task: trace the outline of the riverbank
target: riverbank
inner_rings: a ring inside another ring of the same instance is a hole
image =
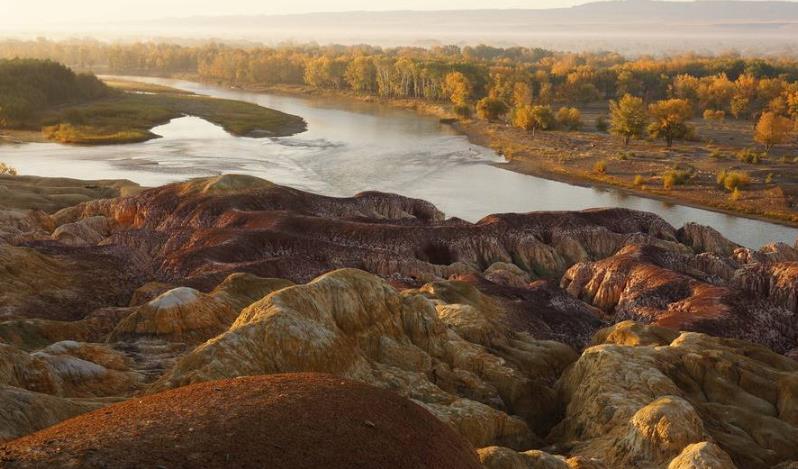
[[[457,119],[448,105],[409,99],[391,99],[358,95],[349,91],[323,90],[300,86],[246,86],[246,91],[337,100],[354,100],[410,110],[443,120],[467,137],[471,143],[491,148],[505,157],[507,163],[495,163],[496,167],[519,173],[586,187],[600,187],[655,200],[790,226],[798,226],[798,211],[793,208],[798,200],[798,162],[794,162],[787,149],[778,149],[771,157],[756,164],[748,164],[737,160],[736,153],[749,146],[750,135],[745,135],[747,123],[728,124],[725,129],[709,128],[704,123],[697,123],[702,134],[713,141],[678,142],[670,149],[660,142],[634,141],[628,146],[606,133],[589,129],[591,124],[586,122],[584,130],[538,132],[536,136],[502,123],[491,123],[474,119]],[[735,194],[720,186],[716,178],[721,171],[746,173],[750,181]],[[666,188],[664,179],[669,175],[686,177],[688,181]],[[601,113],[594,108],[584,114],[592,119]],[[598,164],[604,166],[603,171],[595,170]],[[744,144],[734,146],[735,138]]]

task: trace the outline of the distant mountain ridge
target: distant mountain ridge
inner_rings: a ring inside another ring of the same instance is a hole
[[[424,11],[418,10],[324,12],[303,14],[196,17],[161,21],[179,21],[188,24],[215,24],[233,22],[242,25],[251,25],[276,22],[283,26],[297,22],[322,22],[333,21],[337,24],[352,24],[361,23],[371,25],[397,25],[412,21],[414,25],[423,24],[433,24],[444,26],[475,21],[487,23],[498,22],[537,24],[549,24],[553,21],[570,24],[583,23],[608,23],[613,24],[631,22],[660,24],[665,21],[687,24],[708,24],[732,22],[751,23],[798,22],[798,2],[784,1],[708,0],[682,2],[647,0],[611,0],[588,3],[568,8],[534,9],[494,9],[438,10]]]

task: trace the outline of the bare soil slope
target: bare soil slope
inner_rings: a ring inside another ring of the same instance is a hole
[[[291,374],[253,377],[205,383],[133,400],[78,417],[0,448],[0,466],[7,468],[67,467],[98,468],[159,467],[248,468],[453,468],[479,468],[475,453],[463,439],[421,407],[391,392],[325,375],[313,374]]]

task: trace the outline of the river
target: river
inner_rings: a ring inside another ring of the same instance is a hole
[[[212,96],[247,101],[303,117],[308,123],[308,132],[286,138],[258,139],[231,136],[217,126],[196,117],[186,116],[152,130],[163,138],[142,143],[113,146],[70,146],[52,143],[34,143],[0,146],[0,160],[18,169],[21,174],[92,179],[126,178],[147,186],[155,186],[188,178],[226,173],[246,173],[303,190],[335,196],[349,196],[364,190],[394,192],[431,201],[448,215],[474,221],[492,213],[580,209],[617,206],[657,213],[677,228],[690,221],[712,226],[734,241],[754,249],[772,241],[782,241],[792,245],[798,236],[798,229],[770,223],[633,196],[616,190],[582,187],[511,172],[491,164],[503,159],[490,149],[471,144],[466,138],[436,119],[382,105],[346,100],[291,97],[242,91],[178,80],[145,78],[141,80]]]

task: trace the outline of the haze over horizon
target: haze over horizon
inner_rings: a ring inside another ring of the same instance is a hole
[[[172,0],[167,2],[156,0],[122,0],[110,3],[100,0],[77,0],[67,3],[50,0],[34,0],[22,3],[17,0],[0,0],[0,11],[12,12],[0,18],[0,26],[33,26],[45,23],[61,23],[112,20],[119,20],[119,11],[125,11],[124,20],[153,20],[174,17],[208,16],[297,14],[323,12],[364,11],[476,9],[486,8],[481,0],[464,0],[456,3],[449,0],[390,0],[377,3],[364,0],[342,0],[333,7],[321,0],[300,0],[280,4],[272,3],[265,4],[254,0],[232,0],[221,3],[214,1]],[[491,8],[552,8],[572,6],[587,2],[584,0],[535,0],[534,5],[518,0],[497,0],[491,4]]]
[[[449,10],[487,9],[482,0],[462,0],[456,3],[449,0],[388,0],[377,3],[365,0],[341,0],[333,7],[321,0],[298,0],[288,3],[277,4],[273,3],[266,4],[253,0],[229,0],[223,3],[207,0],[202,1],[182,0],[122,0],[111,2],[100,0],[76,0],[67,3],[50,0],[31,0],[23,3],[16,0],[0,0],[0,11],[11,12],[0,17],[0,27],[15,28],[40,27],[50,24],[61,24],[108,21],[119,21],[121,11],[125,21],[138,21],[205,16],[268,15],[299,14],[325,12],[370,11]],[[542,9],[570,7],[592,2],[588,0],[537,0],[530,2],[519,0],[495,0],[487,7],[491,9]],[[673,1],[691,1],[687,0],[668,0]]]

